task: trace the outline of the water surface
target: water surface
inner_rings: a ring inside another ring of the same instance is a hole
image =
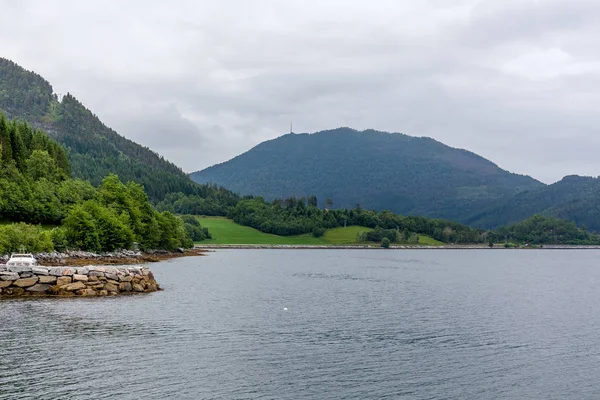
[[[0,300],[0,399],[108,399],[213,399],[600,399],[600,252],[591,250],[491,250],[404,250],[222,250],[203,257],[178,259],[151,265],[165,292],[117,298]]]

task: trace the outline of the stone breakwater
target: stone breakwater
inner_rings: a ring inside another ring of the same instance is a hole
[[[33,296],[37,295],[50,296],[108,296],[112,295],[155,292],[160,289],[151,271],[144,267],[115,267],[111,266],[63,267],[50,267],[0,266],[0,296]]]

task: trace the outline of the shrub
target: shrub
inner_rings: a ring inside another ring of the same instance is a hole
[[[315,227],[314,229],[313,227],[312,233],[313,237],[317,238],[321,237],[325,234],[326,230],[323,228],[319,227]]]
[[[386,249],[390,247],[390,240],[386,237],[382,238],[381,247],[386,248]]]

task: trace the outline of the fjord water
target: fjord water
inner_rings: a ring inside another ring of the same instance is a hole
[[[79,399],[208,399],[212,398],[245,399],[589,399],[600,398],[600,252],[589,250],[431,250],[231,250],[211,252],[207,257],[184,258],[151,265],[164,291],[151,294],[112,298],[0,300],[0,399],[74,398]]]

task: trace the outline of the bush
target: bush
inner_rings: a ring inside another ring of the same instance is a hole
[[[313,237],[317,238],[321,237],[325,234],[326,230],[323,228],[319,227],[315,227],[312,231],[312,233]]]
[[[64,229],[62,228],[56,227],[58,228],[54,228],[51,232],[51,239],[55,250],[60,252],[66,250],[68,245],[68,241],[66,233]]]
[[[386,248],[386,249],[390,247],[390,240],[386,237],[382,238],[381,247]]]
[[[22,245],[27,251],[32,252],[53,251],[53,245],[50,233],[44,230],[39,226],[21,223],[0,226],[0,254],[6,254],[19,251]]]

